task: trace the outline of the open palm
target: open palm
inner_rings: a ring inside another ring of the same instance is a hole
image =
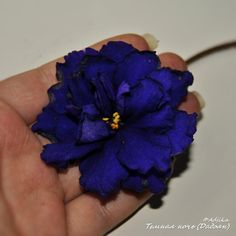
[[[53,168],[46,165],[39,157],[43,147],[47,140],[31,132],[30,126],[35,120],[37,115],[48,102],[47,89],[56,82],[55,73],[55,60],[38,68],[12,77],[0,82],[0,223],[0,235],[21,235],[25,236],[38,235],[54,235],[58,236],[71,235],[101,235],[108,231],[132,213],[150,197],[150,193],[137,194],[121,191],[115,196],[105,202],[101,200],[96,196],[85,192],[79,185],[79,177],[80,175],[78,167],[73,167],[63,172],[58,172]],[[118,36],[103,41],[93,46],[94,48],[98,49],[105,43],[110,40],[121,40],[133,44],[133,46],[141,50],[145,50],[149,49],[145,40],[141,36],[129,34]],[[184,61],[176,55],[167,53],[160,56],[163,65],[182,70],[186,69]],[[199,111],[199,104],[193,94],[189,93],[186,100],[180,107],[189,112]]]

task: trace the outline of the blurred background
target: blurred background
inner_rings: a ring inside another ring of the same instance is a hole
[[[103,39],[114,35],[126,33],[151,33],[160,41],[157,53],[172,51],[180,55],[185,59],[203,49],[227,41],[236,39],[236,0],[121,0],[117,1],[109,0],[92,1],[74,0],[63,1],[55,0],[23,0],[19,1],[9,0],[0,0],[0,79],[28,70],[68,53],[73,50],[81,49]],[[191,235],[235,235],[236,229],[236,211],[235,207],[236,191],[235,187],[236,147],[235,128],[236,114],[235,104],[236,98],[236,50],[233,49],[214,54],[191,65],[189,69],[195,76],[195,83],[191,89],[199,91],[206,101],[206,106],[202,113],[202,117],[198,125],[198,132],[195,136],[195,141],[188,153],[179,158],[176,165],[175,177],[170,181],[168,191],[161,196],[155,197],[128,221],[108,234],[112,236],[135,235],[173,235],[178,236]],[[203,229],[198,231],[185,229],[146,229],[148,223],[155,225],[197,225],[207,218],[212,217],[228,219],[231,226],[230,230]]]

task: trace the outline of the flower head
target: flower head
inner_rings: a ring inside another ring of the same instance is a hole
[[[123,188],[141,192],[145,188],[149,188],[153,193],[158,193],[165,188],[165,182],[170,175],[173,156],[180,153],[191,144],[196,128],[196,114],[190,114],[176,109],[187,94],[187,87],[192,84],[193,80],[192,74],[187,71],[182,72],[168,68],[161,68],[158,56],[153,51],[140,51],[125,42],[110,42],[99,51],[88,48],[82,51],[74,51],[65,56],[65,62],[56,64],[58,83],[47,91],[51,100],[38,117],[36,122],[31,129],[51,139],[53,143],[45,145],[41,157],[48,164],[60,168],[65,168],[71,163],[78,161],[81,173],[80,184],[88,191],[95,192],[103,196],[107,196],[118,189]]]

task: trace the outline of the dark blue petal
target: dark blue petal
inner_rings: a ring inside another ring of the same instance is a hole
[[[113,82],[110,76],[111,75],[106,74],[102,73],[104,74],[100,74],[99,79],[99,80],[102,85],[104,90],[107,94],[108,99],[110,99],[112,101],[116,100],[115,99],[115,90]]]
[[[170,166],[171,161],[170,152],[171,151],[169,142],[168,138],[164,135],[159,135],[152,132],[148,132],[144,130],[140,130],[136,129],[127,128],[119,132],[121,143],[122,145],[118,154],[118,157],[122,164],[123,164],[128,168],[132,170],[136,170],[141,173],[147,173],[153,166],[157,169],[164,171],[168,169]]]
[[[130,174],[129,175],[126,179],[122,181],[122,187],[125,189],[131,190],[137,192],[142,192],[143,190],[143,181],[140,175],[136,174],[138,175],[132,174],[134,175]]]
[[[69,80],[70,80],[75,73],[76,72],[77,72],[80,67],[81,62],[84,60],[86,53],[85,55],[85,51],[81,51],[83,50],[79,51],[74,51],[70,53],[64,57],[65,61],[64,63],[56,63],[56,73],[57,79],[67,85],[68,81]]]
[[[132,53],[130,53],[119,65],[118,63],[117,72],[115,76],[115,81],[118,85],[119,84],[123,81],[127,82],[128,84],[132,85],[136,84],[139,80],[143,79],[153,71],[160,67],[160,62],[155,52],[145,51],[136,51]]]
[[[75,122],[74,122],[65,115],[62,115],[55,112],[48,107],[44,108],[42,113],[38,116],[37,121],[32,127],[33,132],[37,132],[53,141],[73,142],[76,138],[76,134],[77,126]]]
[[[107,79],[107,83],[105,83],[106,88],[108,88],[108,82],[111,83],[110,79],[113,75],[114,70],[115,66],[111,61],[105,58],[99,57],[95,54],[97,53],[92,50],[86,49],[85,51],[81,51],[77,52],[75,51],[71,53],[65,57],[65,63],[57,63],[57,76],[62,82],[60,88],[60,93],[55,97],[60,101],[56,102],[60,104],[63,102],[61,109],[63,109],[67,104],[68,97],[72,99],[73,101],[78,107],[95,102],[94,96],[95,94],[95,90],[92,81],[96,81],[96,79],[102,75],[107,78],[109,76],[109,82]]]
[[[147,177],[148,185],[149,188],[152,193],[158,194],[165,190],[166,186],[166,177],[161,174],[157,171],[155,171],[155,172],[151,174]]]
[[[176,116],[173,128],[168,133],[169,138],[171,143],[172,149],[171,156],[176,155],[182,152],[192,143],[193,139],[193,135],[196,131],[196,127],[197,117],[196,113],[190,115],[188,114],[184,111],[178,111],[176,115]]]
[[[77,145],[73,144],[59,143],[48,144],[44,146],[44,149],[42,153],[41,152],[41,157],[47,164],[52,165],[59,168],[65,168],[73,161],[78,160],[84,157],[90,153],[93,152],[101,147],[101,143],[96,142],[98,143],[85,144]]]
[[[81,143],[85,143],[98,141],[103,139],[106,138],[111,135],[111,130],[108,124],[106,123],[102,120],[92,120],[87,117],[89,116],[85,116],[78,130],[77,137]]]
[[[86,63],[82,69],[81,70],[81,74],[82,72],[83,76],[87,82],[88,83],[92,85],[91,87],[90,85],[90,91],[92,91],[92,96],[94,100],[92,103],[95,103],[102,113],[106,116],[110,115],[112,111],[112,104],[115,99],[115,93],[113,83],[113,79],[115,71],[115,63],[108,59],[107,58],[95,56],[96,57],[89,57],[85,58],[87,59]],[[84,90],[84,94],[86,90]]]
[[[125,95],[129,94],[130,90],[130,86],[125,82],[123,81],[119,86],[117,91],[116,100],[116,111],[118,111],[120,115],[124,116],[125,102]]]
[[[68,90],[70,93],[74,103],[76,106],[81,107],[81,106],[89,104],[94,103],[95,99],[94,98],[94,91],[92,88],[92,83],[86,79],[81,75],[73,75],[68,81]]]
[[[112,78],[114,74],[116,68],[116,64],[112,61],[107,58],[99,56],[88,56],[84,59],[86,59],[84,66],[80,69],[81,71],[88,80],[92,80],[96,78],[101,74],[105,74],[106,75],[111,77],[109,78]]]
[[[100,75],[99,77],[93,80],[93,84],[95,87],[95,96],[94,94],[95,99],[95,103],[101,112],[104,116],[109,116],[112,114],[113,110],[113,106],[115,99],[115,95],[113,85],[110,78],[105,75]]]
[[[137,172],[133,171],[129,173],[129,175],[126,179],[122,181],[122,187],[126,189],[132,190],[136,192],[141,192],[146,189],[148,189],[153,193],[157,193],[155,194],[162,192],[166,187],[166,182],[169,177],[170,177],[171,173],[171,168],[164,172],[161,172],[156,169],[153,168],[145,174],[141,174]]]
[[[168,105],[164,106],[159,110],[155,112],[151,113],[148,113],[137,119],[130,124],[129,125],[133,127],[140,128],[146,128],[157,129],[157,131],[163,131],[168,129],[173,126],[172,125],[174,121],[175,113],[173,109],[169,106]]]
[[[84,58],[85,54],[86,53],[82,50],[78,51],[73,51],[69,53],[69,54],[64,57],[65,63],[57,63],[61,65],[62,65],[66,67],[72,71],[76,69],[76,68],[82,60]]]
[[[79,121],[80,119],[82,109],[75,105],[71,104],[70,104],[66,106],[66,111],[67,115],[71,117],[72,118],[74,119],[72,120]]]
[[[82,72],[84,67],[85,62],[89,56],[96,55],[97,55],[98,52],[92,49],[87,49],[83,51],[74,51],[65,56],[65,63],[57,63],[56,67],[57,69],[57,79],[63,81],[63,82],[67,95],[69,92],[71,97],[72,95],[73,100],[77,106],[82,106],[82,105],[91,103],[94,101],[93,97],[93,93],[91,90],[91,86],[89,81],[85,79]]]
[[[64,63],[56,63],[56,76],[58,81],[62,82],[61,84],[67,85],[66,86],[67,89],[68,80],[71,79],[72,74],[74,73],[77,67],[80,63],[84,57],[84,51],[73,51],[64,57],[65,61]]]
[[[84,105],[82,108],[82,114],[85,115],[91,119],[93,119],[94,117],[94,119],[99,117],[100,115],[100,113],[96,106],[93,104],[87,104],[89,105]]]
[[[90,56],[94,56],[99,54],[100,53],[96,50],[92,48],[85,48],[84,52],[85,52],[86,55]]]
[[[143,80],[130,90],[130,94],[126,94],[125,105],[125,116],[129,118],[135,117],[151,112],[155,112],[160,104],[163,102],[163,93],[159,85],[156,81],[150,79],[146,79],[144,80]]]
[[[58,71],[63,72],[64,79],[68,79],[74,72],[78,71],[78,68],[80,68],[81,64],[84,64],[84,60],[86,59],[86,56],[94,56],[98,55],[98,52],[95,50],[91,48],[86,48],[85,50],[75,51],[73,51],[64,57],[65,61],[65,63],[57,63],[57,70],[60,70]]]
[[[43,110],[44,111],[37,116],[37,121],[32,126],[32,131],[35,132],[41,131],[42,132],[49,133],[53,131],[55,127],[57,118],[57,113],[47,107],[43,108]]]
[[[87,49],[83,51],[74,51],[65,56],[65,63],[57,63],[56,67],[57,71],[57,76],[58,80],[62,81],[65,89],[61,91],[61,95],[68,95],[72,96],[73,100],[76,104],[78,106],[79,106],[93,102],[93,94],[90,88],[90,86],[89,81],[85,80],[83,76],[81,74],[81,69],[84,65],[84,60],[86,60],[86,57],[93,55],[97,55],[98,52],[92,49]],[[61,103],[62,98],[61,100],[56,103]],[[62,90],[62,88],[59,89]]]
[[[104,45],[100,51],[100,54],[107,57],[108,58],[116,62],[120,62],[121,61],[131,52],[137,50],[130,44],[128,44],[124,42],[120,41],[116,41],[116,42],[111,41]]]
[[[66,116],[58,116],[56,123],[55,130],[54,132],[53,131],[51,132],[53,136],[53,133],[55,132],[55,136],[59,142],[60,141],[67,143],[72,143],[76,140],[77,130],[77,124],[70,119]]]
[[[50,99],[50,103],[48,105],[51,109],[60,114],[64,114],[66,111],[66,106],[70,105],[71,103],[68,91],[67,84],[66,84],[63,82],[59,82],[59,83],[53,86],[48,89],[48,94]]]
[[[151,78],[159,82],[170,97],[171,99],[171,104],[175,107],[177,107],[183,100],[186,97],[187,93],[187,89],[193,82],[193,78],[192,74],[188,71],[183,71],[185,72],[169,69],[171,68],[162,68],[150,74],[150,78]]]
[[[107,197],[110,193],[115,191],[119,189],[121,180],[125,179],[127,177],[127,173],[125,169],[120,164],[116,157],[119,149],[119,142],[117,142],[115,138],[111,140],[107,141],[104,145],[103,149],[99,152],[97,152],[85,159],[81,161],[80,166],[80,170],[81,174],[80,183],[85,189],[86,191],[95,192],[104,197]]]

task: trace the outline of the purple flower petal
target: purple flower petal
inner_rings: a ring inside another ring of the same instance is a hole
[[[50,88],[48,89],[48,93],[50,100],[49,107],[56,112],[60,114],[64,114],[66,111],[66,106],[70,105],[71,104],[70,99],[68,96],[68,89],[67,84],[66,84],[63,82],[59,82],[59,83],[54,85]]]
[[[65,61],[64,63],[56,63],[56,73],[57,79],[65,84],[67,84],[68,79],[69,80],[76,69],[80,64],[85,55],[85,52],[83,51],[73,51],[64,57]]]
[[[151,192],[157,194],[161,193],[166,187],[166,176],[164,175],[158,174],[158,172],[156,172],[154,173],[149,175],[147,179],[148,183],[148,186]]]
[[[102,74],[109,76],[112,78],[114,74],[116,68],[116,64],[112,61],[107,58],[99,56],[87,56],[85,59],[84,63],[80,69],[80,72],[82,72],[86,78],[86,79],[90,80],[94,80],[95,79]]]
[[[152,169],[145,174],[141,174],[138,172],[130,172],[128,177],[126,179],[122,181],[122,184],[123,188],[131,190],[137,192],[141,192],[145,189],[149,189],[152,193],[160,194],[166,187],[166,182],[169,177],[170,177],[171,173],[171,169],[166,170],[168,171],[162,172],[156,170],[156,169]]]
[[[94,92],[92,89],[92,85],[91,81],[89,81],[82,76],[80,75],[75,75],[69,80],[68,81],[68,90],[70,93],[73,101],[76,106],[81,107],[84,105],[91,104],[95,102],[94,96]]]
[[[87,143],[92,142],[99,141],[111,135],[110,128],[104,121],[100,120],[92,120],[85,116],[81,124],[81,127],[79,127],[77,135],[78,138],[81,143]]]
[[[120,115],[124,116],[125,104],[125,96],[130,93],[130,87],[127,83],[123,81],[119,86],[117,91],[116,100],[116,111],[118,111]]]
[[[175,107],[177,107],[186,96],[187,94],[187,87],[193,83],[193,77],[191,73],[187,71],[182,72],[182,71],[173,70],[169,68],[162,68],[156,71],[155,71],[150,74],[150,78],[154,79],[154,80],[159,82],[170,97],[171,99],[171,104]]]
[[[87,117],[91,119],[95,119],[100,117],[101,119],[101,115],[97,107],[93,104],[87,104],[89,105],[84,105],[82,108],[82,114],[86,115]]]
[[[163,93],[159,85],[156,81],[150,79],[147,79],[143,80],[130,90],[130,94],[127,95],[125,101],[125,111],[124,113],[127,118],[130,119],[134,117],[140,116],[150,112],[155,112],[162,101],[163,97]]]
[[[66,168],[70,162],[78,160],[93,152],[101,147],[101,143],[97,142],[98,143],[83,144],[77,145],[69,143],[58,143],[48,144],[44,146],[44,150],[41,154],[42,161],[43,159],[47,164],[52,165],[59,168]]]
[[[116,41],[118,42],[109,42],[105,45],[104,45],[100,51],[100,53],[101,55],[106,57],[116,62],[120,62],[130,53],[137,50],[131,45],[126,43],[125,43],[121,41]]]
[[[86,48],[85,50],[75,51],[73,51],[64,57],[65,61],[64,63],[57,63],[57,72],[59,72],[58,77],[59,80],[64,80],[66,83],[66,80],[70,79],[72,75],[76,72],[78,72],[78,68],[80,68],[87,56],[94,56],[98,55],[98,52],[95,50],[91,48]]]
[[[143,174],[147,173],[153,166],[157,169],[165,171],[169,168],[171,160],[170,155],[170,151],[171,151],[169,142],[168,138],[164,135],[160,135],[142,130],[127,128],[119,132],[121,143],[122,145],[118,154],[118,158],[123,165],[132,170],[135,170]]]
[[[144,51],[140,52],[136,51],[132,53],[130,53],[119,65],[118,63],[117,71],[115,77],[115,81],[118,85],[119,84],[123,81],[127,82],[131,86],[136,84],[139,80],[143,79],[150,73],[160,67],[160,62],[155,52],[148,51]]]
[[[80,184],[84,187],[86,191],[99,193],[98,194],[103,197],[106,197],[112,192],[116,191],[120,186],[120,182],[127,177],[127,171],[122,166],[117,159],[116,156],[119,149],[119,143],[116,139],[112,139],[107,141],[104,146],[102,150],[91,155],[87,158],[81,161],[80,166],[81,177],[80,178]]]
[[[170,106],[166,105],[167,106],[163,106],[161,109],[151,113],[148,113],[137,119],[132,123],[128,125],[130,126],[138,128],[147,128],[154,129],[158,131],[163,131],[168,129],[171,127],[172,127],[175,115],[175,113],[173,109]]]
[[[130,174],[126,179],[122,181],[122,187],[125,189],[131,190],[137,192],[142,192],[143,190],[143,184],[141,176],[139,175]]]
[[[42,132],[49,133],[54,130],[56,124],[55,120],[57,119],[58,114],[51,109],[47,107],[45,107],[44,109],[43,107],[43,112],[38,115],[37,118],[37,122],[32,125],[32,131],[35,132],[41,131]]]
[[[69,143],[73,143],[75,141],[77,133],[77,124],[67,117],[65,116],[58,116],[55,129],[55,136],[59,142]],[[53,135],[53,132],[52,133]]]
[[[108,116],[112,113],[113,109],[113,104],[115,99],[115,95],[113,85],[109,77],[106,77],[106,75],[100,75],[99,77],[93,80],[93,84],[95,88],[95,96],[94,94],[95,99],[95,103],[98,108],[104,116]]]
[[[66,143],[74,142],[76,135],[77,126],[76,123],[69,119],[67,116],[59,114],[47,107],[48,108],[44,108],[44,112],[39,115],[37,119],[38,119],[38,122],[33,125],[31,129],[35,132],[39,132],[42,135],[47,137],[48,138],[53,141],[62,141]]]
[[[195,113],[190,115],[188,114],[184,111],[178,111],[177,115],[176,113],[175,123],[174,127],[168,132],[168,136],[170,140],[172,148],[171,156],[176,155],[182,152],[192,143],[193,139],[193,135],[196,131],[197,114]]]

